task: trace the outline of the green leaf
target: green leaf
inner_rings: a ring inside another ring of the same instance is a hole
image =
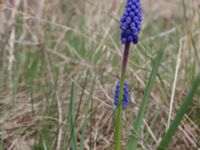
[[[135,134],[134,136],[130,136],[129,142],[128,143],[127,150],[135,150],[137,146],[138,140],[138,138],[140,134],[143,121],[145,112],[147,107],[148,103],[151,93],[156,77],[158,73],[159,68],[161,61],[162,58],[164,54],[164,48],[161,48],[159,51],[155,61],[153,69],[151,73],[151,75],[146,88],[144,94],[143,100],[140,106],[139,111],[137,115],[135,124],[134,129]]]

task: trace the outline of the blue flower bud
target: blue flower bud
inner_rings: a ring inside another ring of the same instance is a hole
[[[124,44],[128,43],[127,42],[127,39],[125,38],[121,38],[121,42]]]
[[[131,12],[131,8],[129,7],[127,7],[126,10],[127,12]]]
[[[128,85],[127,81],[124,82],[123,93],[122,106],[125,107],[129,106],[128,105],[129,98],[128,93]],[[116,84],[115,92],[114,99],[114,103],[116,107],[118,106],[119,98],[120,85],[120,81],[118,80]]]
[[[131,18],[132,16],[132,19],[135,15],[135,14],[132,10],[129,14]]]
[[[124,29],[121,33],[121,36],[124,37],[127,35],[127,31],[125,30]]]
[[[131,29],[135,27],[136,27],[136,25],[133,21],[130,25],[130,27]]]
[[[126,35],[130,35],[131,34],[131,30],[127,29],[126,31]]]
[[[128,41],[131,42],[133,41],[133,39],[132,35],[129,35],[128,37]]]
[[[138,36],[137,35],[133,35],[133,43],[136,44],[138,43]]]
[[[122,16],[120,19],[121,24],[122,23],[125,22],[126,17]]]
[[[134,28],[130,28],[132,29],[132,33],[135,34],[137,34],[138,30],[136,27],[132,27]]]
[[[134,5],[131,6],[132,11],[134,11],[136,8],[136,6]]]
[[[124,12],[123,16],[126,17],[129,15],[128,12]]]
[[[128,16],[126,19],[126,23],[129,23],[127,24],[131,23],[132,20],[131,17]]]
[[[120,30],[126,30],[128,28],[128,24],[127,23],[123,23],[120,28],[122,29]]]

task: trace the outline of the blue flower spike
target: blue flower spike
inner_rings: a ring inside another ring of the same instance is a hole
[[[123,95],[122,106],[125,107],[129,106],[128,105],[129,98],[128,93],[128,85],[127,81],[124,82]],[[119,79],[116,84],[115,93],[114,99],[114,103],[116,107],[118,106],[119,98],[120,83]]]
[[[142,9],[141,5],[140,0],[127,0],[126,8],[125,11],[120,19],[121,25],[120,27],[121,31],[121,40],[122,44],[125,44],[133,42],[135,44],[139,43],[138,42],[139,36],[139,32],[141,31],[142,13]]]

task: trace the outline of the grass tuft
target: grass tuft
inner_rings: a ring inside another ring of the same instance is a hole
[[[194,82],[190,90],[187,95],[183,101],[183,102],[178,110],[178,111],[173,121],[170,126],[170,127],[162,139],[157,149],[158,150],[164,150],[168,148],[169,144],[171,141],[173,136],[178,128],[179,125],[184,116],[184,115],[186,112],[188,107],[191,105],[193,98],[197,91],[199,87],[200,83],[200,74],[198,74],[198,75],[194,81]]]

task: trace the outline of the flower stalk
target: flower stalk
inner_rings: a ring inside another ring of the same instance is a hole
[[[129,50],[130,46],[130,43],[126,43],[124,49],[124,53],[123,55],[122,66],[120,80],[120,87],[119,96],[119,100],[116,112],[116,119],[115,136],[115,150],[121,150],[121,139],[122,123],[122,106],[123,94],[124,90],[123,90],[125,79],[126,70],[127,66]]]
[[[123,106],[128,106],[128,88],[127,84],[123,84],[125,83],[125,76],[128,59],[129,50],[130,46],[131,43],[136,44],[138,43],[139,37],[139,32],[141,31],[142,13],[142,9],[141,5],[140,0],[127,0],[125,7],[125,10],[120,19],[120,23],[121,23],[120,27],[121,33],[121,43],[125,45],[122,63],[120,82],[121,83],[117,84],[115,92],[114,103],[117,107],[116,112],[115,133],[115,150],[121,150],[121,146],[122,118],[122,110]]]

